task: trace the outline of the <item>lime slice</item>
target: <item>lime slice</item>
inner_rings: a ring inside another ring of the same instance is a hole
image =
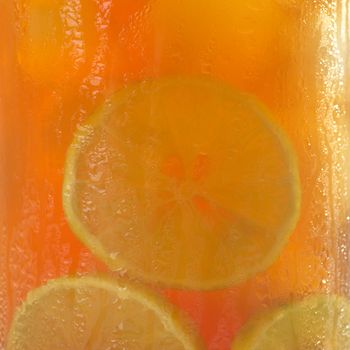
[[[115,280],[91,277],[81,278],[63,278],[52,281],[46,285],[30,292],[26,300],[16,313],[9,335],[6,350],[13,350],[35,349],[39,350],[96,349],[126,349],[130,350],[143,349],[185,349],[192,350],[202,348],[201,342],[179,312],[146,289]]]
[[[278,256],[295,226],[299,212],[300,193],[297,166],[294,154],[283,132],[273,123],[265,109],[254,99],[238,92],[220,82],[205,78],[178,78],[147,81],[124,88],[104,104],[76,134],[67,156],[63,193],[63,199],[66,216],[74,233],[113,270],[124,269],[144,280],[183,288],[210,289],[238,283],[267,268]]]
[[[341,350],[350,349],[350,304],[346,299],[338,296],[318,295],[307,298],[301,302],[293,303],[271,311],[248,323],[239,334],[233,343],[232,350]]]

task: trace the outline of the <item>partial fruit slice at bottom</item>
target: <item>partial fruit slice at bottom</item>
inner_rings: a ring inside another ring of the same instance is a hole
[[[177,310],[152,293],[142,287],[135,286],[114,280],[90,277],[81,278],[63,278],[50,282],[46,285],[30,292],[26,300],[16,314],[8,338],[7,350],[15,350],[36,349],[40,350],[124,349],[132,350],[147,349],[192,350],[201,348],[201,343],[191,328],[182,317]]]
[[[63,200],[66,216],[74,233],[113,270],[124,269],[144,280],[182,288],[209,289],[236,284],[267,268],[278,256],[295,226],[299,214],[300,194],[297,164],[294,153],[284,133],[273,121],[263,106],[253,98],[238,92],[221,82],[203,77],[179,77],[144,82],[129,86],[119,91],[98,110],[76,134],[67,156],[63,193]]]
[[[252,321],[242,330],[233,343],[232,350],[341,350],[350,349],[350,304],[346,299],[338,296],[318,295],[307,298],[300,302],[290,304],[267,313]]]

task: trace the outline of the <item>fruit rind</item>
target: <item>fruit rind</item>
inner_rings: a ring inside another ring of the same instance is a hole
[[[154,313],[161,322],[166,330],[179,340],[183,345],[185,350],[197,350],[204,349],[203,342],[197,334],[192,324],[188,319],[181,311],[148,288],[139,284],[138,283],[104,276],[87,276],[83,277],[62,277],[48,282],[48,283],[29,292],[26,299],[16,312],[9,333],[7,343],[6,350],[17,350],[13,345],[15,339],[21,336],[16,330],[16,325],[20,319],[33,304],[40,302],[40,299],[54,291],[69,289],[78,290],[82,288],[89,288],[100,289],[109,292],[122,300],[133,300],[141,305],[145,306]]]
[[[258,315],[248,322],[239,332],[232,344],[231,350],[256,350],[260,349],[258,346],[267,331],[273,327],[277,322],[292,312],[296,312],[310,309],[312,306],[319,305],[335,305],[340,310],[344,310],[350,319],[350,302],[344,297],[336,295],[320,294],[309,296],[300,301],[294,301]]]
[[[292,146],[282,129],[273,121],[269,111],[258,101],[254,97],[237,91],[229,85],[206,76],[197,76],[187,77],[178,76],[152,80],[147,80],[140,83],[134,83],[118,91],[97,110],[76,133],[67,153],[63,189],[63,206],[67,220],[72,230],[81,241],[99,258],[113,270],[125,269],[133,275],[148,283],[181,289],[210,290],[222,288],[240,283],[267,269],[278,257],[282,249],[286,244],[298,221],[300,212],[301,200],[301,192],[297,158]],[[189,284],[184,285],[181,280],[169,276],[166,281],[136,268],[129,262],[124,260],[121,254],[109,254],[99,240],[90,233],[88,228],[81,222],[74,208],[73,194],[76,170],[76,163],[83,144],[92,136],[95,128],[102,124],[102,118],[107,118],[116,108],[124,103],[128,95],[138,89],[149,89],[155,86],[159,89],[170,84],[204,85],[215,86],[224,95],[246,106],[257,114],[266,127],[278,140],[288,161],[288,165],[290,169],[290,179],[291,193],[293,193],[292,214],[285,223],[278,234],[279,239],[263,260],[252,265],[249,271],[226,278],[203,282],[194,280]]]

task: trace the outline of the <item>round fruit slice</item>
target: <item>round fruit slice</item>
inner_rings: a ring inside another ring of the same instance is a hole
[[[144,280],[185,288],[210,289],[237,283],[268,267],[277,257],[296,223],[299,210],[299,182],[296,162],[293,152],[281,130],[272,122],[264,109],[252,98],[237,92],[222,83],[206,78],[178,78],[143,82],[123,89],[106,102],[76,134],[67,156],[63,194],[65,212],[72,229],[83,242],[112,269],[126,269]]]
[[[42,349],[40,350],[77,349],[183,349],[192,350],[202,348],[201,342],[190,327],[176,309],[166,303],[149,291],[120,281],[91,277],[81,278],[63,278],[52,281],[46,285],[30,292],[27,299],[16,313],[9,335],[7,346],[6,350]]]
[[[294,350],[298,349],[309,350],[339,350],[350,349],[350,304],[346,299],[336,296],[319,295],[306,298],[302,302],[295,303],[273,310],[249,323],[239,334],[233,343],[232,350]]]

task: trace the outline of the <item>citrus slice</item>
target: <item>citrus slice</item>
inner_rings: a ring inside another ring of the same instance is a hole
[[[202,348],[201,342],[187,322],[177,310],[149,291],[120,281],[94,277],[85,277],[81,278],[61,278],[50,282],[46,285],[30,292],[26,300],[16,313],[9,335],[7,345],[7,350],[39,349],[43,350],[60,349],[183,349],[193,350]]]
[[[241,331],[233,343],[232,350],[299,350],[341,350],[350,349],[350,304],[346,299],[338,296],[320,295],[309,297],[302,301],[290,304],[269,312],[262,316],[248,323],[246,327]]]
[[[209,78],[177,78],[147,81],[127,87],[118,92],[99,109],[84,126],[79,128],[67,156],[63,189],[63,200],[66,215],[72,229],[83,242],[113,270],[124,269],[145,280],[169,286],[198,289],[212,289],[240,282],[266,268],[276,259],[296,223],[299,210],[299,183],[296,161],[290,145],[280,129],[270,120],[267,112],[257,101]]]

